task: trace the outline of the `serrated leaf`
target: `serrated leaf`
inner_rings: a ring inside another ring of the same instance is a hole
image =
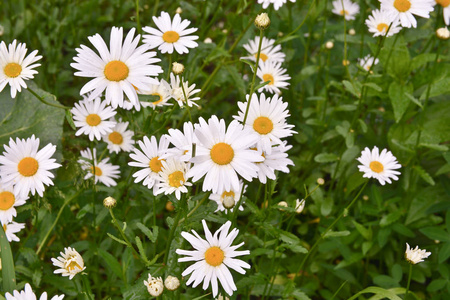
[[[153,226],[153,231],[151,230],[143,224],[139,222],[136,225],[154,244],[156,241],[158,236],[158,232],[159,230],[157,226]]]
[[[324,238],[337,237],[347,236],[350,235],[350,231],[344,230],[346,231],[333,231],[331,230],[325,234],[324,237]]]
[[[364,86],[366,86],[379,92],[382,92],[382,88],[378,85],[372,82],[367,82],[369,83],[365,83]]]
[[[277,44],[281,44],[300,37],[298,36],[300,35],[292,35],[284,37],[283,37],[279,39],[275,42],[275,46]]]
[[[145,252],[141,239],[137,236],[136,235],[135,240],[136,244],[140,255],[143,260],[143,261],[148,262],[148,259],[145,253]]]
[[[420,166],[417,165],[412,168],[419,174],[419,175],[422,179],[428,183],[433,186],[435,185],[435,182],[429,173],[428,173]]]
[[[106,251],[101,248],[98,248],[98,255],[102,258],[103,258],[106,263],[106,266],[111,269],[111,270],[114,274],[120,278],[123,278],[123,272],[121,264],[119,263],[115,257]]]
[[[352,84],[352,83],[346,80],[342,81],[343,85],[344,85],[345,89],[355,96],[356,98],[360,98],[361,96],[361,91],[360,84],[356,83]]]
[[[109,233],[107,233],[108,236],[114,240],[124,245],[128,246],[128,245],[124,240],[120,239]]]
[[[319,163],[327,163],[336,161],[340,158],[335,154],[331,153],[322,153],[320,154],[319,154],[314,157],[314,161],[318,162]]]
[[[357,293],[348,299],[349,300],[357,299],[360,295],[368,293],[374,294],[382,296],[391,300],[403,300],[392,291],[388,290],[378,287],[369,287]]]
[[[372,239],[372,233],[371,229],[368,229],[366,228],[362,225],[353,220],[354,221],[352,221],[355,226],[357,230],[365,239],[370,240]]]
[[[395,81],[390,84],[388,92],[393,108],[395,120],[398,123],[409,106],[410,100],[406,95],[406,93],[411,94],[413,93],[413,85],[411,84],[405,86]]]

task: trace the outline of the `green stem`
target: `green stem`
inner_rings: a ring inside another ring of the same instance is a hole
[[[190,108],[188,102],[188,98],[186,94],[183,81],[181,76],[179,73],[178,78],[179,76],[180,83],[183,93],[186,106],[189,116],[190,122],[193,123],[191,115]]]
[[[410,265],[408,279],[407,285],[405,293],[405,295],[404,299],[407,300],[408,294],[410,289],[410,285],[412,273],[412,267],[413,267],[411,263]]]
[[[336,296],[347,283],[349,281],[344,281],[338,289],[339,290],[335,290],[337,291],[335,292],[330,300],[333,300]]]
[[[113,212],[112,208],[110,208],[109,211],[112,218],[113,223],[117,229],[120,233],[123,239],[126,243],[129,248],[131,248],[131,249],[135,256],[141,258],[141,256],[133,246],[126,236],[122,228],[119,224]],[[147,263],[149,262],[144,262]]]
[[[136,9],[136,18],[137,28],[138,34],[141,34],[142,32],[141,23],[140,25],[139,9],[139,0],[137,0],[135,1]]]
[[[285,39],[290,36],[296,33],[303,25],[305,23],[310,12],[315,3],[315,0],[313,0],[310,6],[306,15],[301,23],[292,31],[286,35],[283,36],[283,39]],[[275,44],[278,44],[278,42],[275,42]]]
[[[174,234],[178,226],[180,220],[184,205],[186,201],[187,200],[185,195],[183,194],[180,200],[179,210],[177,212],[168,237],[166,248],[163,261],[163,265],[167,265],[168,256],[170,249],[170,248]]]
[[[70,110],[72,108],[70,107],[69,107],[61,105],[48,102],[45,100],[29,87],[26,89],[40,101],[44,104],[47,105],[66,110]]]
[[[87,280],[87,276],[81,275],[81,279],[83,284],[83,288],[85,293],[87,296],[89,300],[93,300],[93,299],[91,296],[92,291],[91,293]]]
[[[157,10],[158,12],[159,0],[156,0],[153,8],[153,14],[151,15],[156,16]]]

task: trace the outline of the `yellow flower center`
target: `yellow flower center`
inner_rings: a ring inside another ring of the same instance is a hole
[[[221,265],[224,259],[224,253],[219,247],[215,246],[214,247],[210,247],[205,253],[205,262],[214,267]]]
[[[150,168],[153,172],[158,173],[162,170],[162,160],[158,159],[160,158],[156,156],[150,160],[149,165]]]
[[[163,100],[163,96],[161,94],[157,93],[150,94],[153,96],[159,96],[159,100],[158,100],[151,102],[155,105],[156,105],[162,102]]]
[[[270,74],[264,74],[263,76],[263,80],[264,82],[269,81],[269,83],[267,84],[272,85],[274,84],[274,79],[272,75]]]
[[[115,82],[121,81],[127,78],[129,74],[129,69],[125,63],[121,61],[115,60],[114,61],[110,61],[105,67],[104,72],[105,77],[110,81],[117,81]]]
[[[443,7],[448,7],[450,4],[450,0],[435,0],[437,1],[435,2]]]
[[[66,271],[67,270],[70,272],[76,269],[77,267],[80,271],[82,268],[75,260],[71,260],[73,261],[70,261],[66,267]]]
[[[377,30],[380,32],[387,32],[387,31],[389,27],[386,23],[379,23],[377,26]]]
[[[408,0],[395,0],[394,3],[394,7],[400,12],[407,12],[411,7],[411,2]]]
[[[253,124],[253,129],[257,132],[261,134],[266,134],[270,133],[273,129],[273,122],[268,118],[263,116],[259,116],[261,117],[256,118]]]
[[[233,197],[233,198],[235,197],[235,193],[232,191],[226,191],[222,193],[221,198],[221,199],[225,199],[225,197]]]
[[[13,206],[15,202],[15,198],[14,194],[8,191],[4,191],[0,193],[0,210],[4,210],[5,211],[12,207]]]
[[[384,168],[383,164],[379,163],[381,162],[376,161],[372,161],[369,166],[372,171],[378,173],[379,173],[383,172]]]
[[[162,37],[165,42],[170,43],[174,43],[178,41],[180,36],[179,35],[177,32],[173,31],[166,31],[163,35]]]
[[[348,11],[346,10],[341,10],[340,13],[340,15],[344,16],[345,15],[349,15]]]
[[[4,71],[5,75],[11,78],[14,78],[20,75],[22,70],[22,66],[16,63],[9,63],[4,67]]]
[[[96,176],[102,176],[102,171],[97,165],[96,167],[95,165],[95,170],[94,169],[94,167],[91,166],[90,169],[92,174],[93,173],[94,175],[94,171],[95,171],[95,177]]]
[[[119,132],[113,131],[113,132],[109,134],[108,139],[114,144],[119,145],[123,143],[123,136]]]
[[[175,171],[168,176],[169,181],[169,185],[176,188],[180,187],[185,181],[184,177],[183,172],[179,171]]]
[[[29,177],[34,175],[38,172],[39,165],[38,161],[34,158],[30,157],[25,157],[19,162],[18,167],[18,171],[22,176]]]
[[[265,62],[268,58],[268,56],[266,54],[262,53],[260,53],[260,59],[264,61]],[[255,55],[255,58],[257,58],[257,52]]]
[[[233,160],[234,156],[234,151],[232,147],[229,144],[221,142],[214,145],[210,151],[210,155],[212,160],[217,164],[222,165],[226,165],[230,163]]]
[[[86,123],[90,126],[96,126],[100,124],[101,123],[101,119],[99,115],[95,114],[89,114],[86,118]]]

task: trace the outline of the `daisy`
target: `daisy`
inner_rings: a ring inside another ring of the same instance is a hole
[[[290,173],[288,166],[290,165],[294,165],[293,161],[288,158],[288,154],[286,152],[293,146],[287,145],[287,142],[283,142],[282,144],[273,148],[270,154],[263,151],[261,149],[255,148],[262,157],[263,161],[256,164],[258,168],[258,178],[261,183],[265,184],[268,178],[272,180],[276,179],[275,171],[280,171],[286,173]]]
[[[2,226],[6,236],[9,242],[16,241],[14,242],[19,242],[20,240],[15,234],[19,232],[24,228],[25,228],[25,223],[19,223],[12,221],[13,222],[3,223],[2,222]]]
[[[209,197],[209,199],[216,202],[218,206],[215,212],[219,211],[223,211],[228,212],[227,208],[231,208],[229,210],[233,211],[234,206],[237,205],[237,204],[242,196],[241,196],[246,190],[246,186],[244,186],[244,183],[241,179],[239,182],[239,188],[238,190],[234,190],[232,189],[224,191],[221,193],[212,193]],[[240,212],[244,210],[242,204],[239,208]]]
[[[26,282],[24,289],[24,290],[20,291],[20,292],[16,290],[13,291],[13,294],[8,293],[8,292],[5,294],[6,300],[35,300],[37,299],[35,294],[32,290],[31,286],[27,283]],[[51,300],[61,300],[63,299],[65,295],[56,295],[51,298]],[[48,298],[47,293],[45,292],[40,296],[39,300],[47,300]]]
[[[274,39],[270,39],[263,37],[260,54],[260,59],[265,62],[265,61],[284,62],[286,56],[281,50],[281,45],[274,46],[275,41]],[[247,51],[251,56],[242,57],[241,59],[248,59],[254,61],[256,61],[257,54],[260,40],[260,36],[256,36],[254,40],[250,40],[248,44],[244,44],[243,46]]]
[[[141,28],[146,32],[150,34],[146,35],[143,35],[143,42],[148,44],[150,49],[158,47],[161,53],[167,53],[172,54],[174,50],[180,54],[187,53],[189,52],[188,48],[194,48],[199,45],[194,41],[197,40],[199,36],[189,35],[197,31],[197,28],[187,28],[191,22],[187,20],[182,20],[179,14],[175,15],[172,22],[169,13],[162,11],[160,17],[153,16],[153,20],[158,29],[148,26]]]
[[[191,98],[193,95],[201,91],[200,89],[195,89],[195,84],[189,86],[188,81],[184,81],[182,77],[181,81],[183,82],[184,92],[181,86],[180,76],[176,76],[172,73],[170,74],[171,82],[171,90],[172,98],[175,99],[181,108],[186,103],[190,108],[193,105],[198,106],[198,104],[192,101],[200,100],[200,97]]]
[[[272,145],[282,144],[281,138],[284,138],[292,135],[295,131],[291,130],[294,126],[286,123],[286,118],[291,115],[287,109],[288,103],[282,101],[282,97],[280,97],[276,94],[271,98],[266,98],[265,94],[260,94],[259,99],[257,94],[253,94],[252,97],[245,125],[249,129],[259,135],[259,139],[256,146],[270,155],[272,149]],[[247,102],[238,102],[239,109],[238,116],[234,116],[234,118],[242,123],[244,119],[245,114],[248,104],[249,95],[246,96]]]
[[[375,59],[370,55],[368,55],[361,59],[358,59],[359,63],[364,69],[368,71],[372,68],[373,70],[373,67],[371,66],[378,64],[379,60],[380,59]]]
[[[363,177],[368,178],[374,178],[378,180],[381,185],[385,185],[385,182],[391,183],[390,177],[391,179],[398,180],[397,174],[398,175],[402,173],[394,170],[401,168],[401,166],[391,152],[384,149],[379,154],[379,149],[375,146],[372,151],[367,147],[362,151],[361,155],[362,156],[356,159],[363,164],[358,166],[360,172],[364,172]]]
[[[69,276],[70,281],[76,274],[81,272],[86,269],[82,256],[73,248],[69,247],[64,248],[64,252],[60,252],[60,256],[56,258],[52,258],[51,260],[54,266],[59,267],[59,269],[55,270],[53,274],[60,274],[60,272],[62,276]]]
[[[84,178],[86,180],[90,178],[95,174],[94,182],[96,185],[98,181],[109,187],[112,186],[116,186],[117,184],[114,179],[120,177],[119,166],[115,166],[108,162],[109,158],[104,159],[98,163],[97,162],[96,149],[93,150],[93,156],[91,150],[89,148],[81,152],[82,159],[77,160],[80,164],[82,169],[88,171]],[[91,163],[94,162],[94,165]]]
[[[419,249],[417,245],[414,249],[411,249],[408,243],[406,243],[407,248],[405,252],[405,256],[406,260],[412,264],[416,264],[424,261],[424,258],[429,258],[427,257],[431,255],[431,252],[426,252],[425,248],[424,250]]]
[[[123,106],[124,98],[124,93],[133,105],[137,105],[138,101],[136,89],[142,89],[151,84],[158,84],[157,80],[150,76],[155,76],[163,72],[161,66],[153,65],[161,60],[155,57],[157,52],[147,52],[149,49],[148,45],[137,46],[140,39],[140,35],[134,37],[135,27],[130,30],[122,44],[123,36],[123,28],[113,27],[111,31],[110,44],[110,51],[101,36],[97,34],[88,38],[101,55],[99,56],[92,50],[84,45],[82,45],[75,50],[79,53],[74,58],[75,63],[71,63],[71,66],[79,71],[75,73],[76,76],[87,77],[93,77],[93,79],[83,86],[80,92],[81,95],[91,91],[89,100],[95,99],[105,90],[106,102],[115,108]]]
[[[146,90],[140,91],[137,92],[142,95],[147,95],[156,96],[154,101],[141,101],[142,106],[145,107],[150,107],[154,109],[157,107],[171,105],[173,104],[168,103],[168,101],[171,97],[171,88],[169,84],[163,79],[162,78],[158,85],[151,84]]]
[[[448,26],[450,25],[450,1],[448,0],[435,0],[435,3],[433,4],[439,4],[443,9],[443,16],[445,24]]]
[[[146,286],[148,291],[151,296],[156,297],[160,296],[163,293],[164,289],[164,285],[161,277],[152,277],[151,274],[148,274],[148,279],[143,281],[145,286]]]
[[[15,188],[22,198],[26,197],[30,191],[34,196],[36,192],[42,197],[45,189],[44,185],[53,185],[51,178],[55,177],[49,170],[58,168],[62,165],[55,163],[56,159],[50,157],[56,152],[56,146],[49,143],[45,147],[38,151],[40,140],[33,135],[26,140],[17,138],[15,142],[11,137],[8,145],[4,145],[5,152],[0,157],[0,171],[3,185],[8,186],[15,185]]]
[[[150,141],[145,135],[142,141],[138,141],[139,146],[142,150],[142,152],[136,148],[134,149],[134,153],[130,154],[130,158],[134,161],[128,163],[128,165],[136,167],[143,168],[132,175],[135,179],[135,184],[143,180],[143,185],[147,186],[150,189],[157,183],[159,182],[158,178],[158,173],[161,172],[163,166],[162,164],[162,160],[160,157],[166,153],[169,143],[169,142],[164,134],[159,141],[159,148],[156,138],[152,136]]]
[[[287,2],[287,0],[258,0],[258,4],[262,4],[263,9],[265,9],[270,5],[268,4],[273,4],[275,10],[277,10]],[[296,0],[288,0],[291,2],[295,3]]]
[[[380,0],[381,4],[381,10],[385,11],[392,19],[396,20],[400,20],[401,26],[404,27],[410,28],[411,26],[415,28],[417,27],[417,22],[413,15],[413,14],[424,18],[429,18],[429,13],[434,10],[433,6],[433,2],[429,0]]]
[[[16,97],[17,92],[21,92],[22,87],[26,89],[27,86],[24,80],[33,79],[34,75],[38,73],[34,68],[40,66],[40,64],[33,64],[43,57],[35,54],[39,51],[35,50],[26,57],[27,49],[25,43],[19,43],[17,46],[17,42],[15,39],[7,48],[4,41],[1,42],[0,47],[0,93],[8,83],[10,86],[10,93],[12,98]]]
[[[117,153],[120,151],[129,152],[134,148],[134,142],[133,137],[134,133],[130,130],[126,130],[129,124],[128,122],[119,122],[122,120],[118,120],[120,121],[112,128],[112,132],[103,135],[103,140],[108,144],[107,147],[110,153],[114,152]],[[112,117],[111,121],[116,122]]]
[[[374,33],[373,37],[382,36],[386,36],[388,37],[398,33],[402,28],[398,19],[395,20],[390,17],[389,14],[384,11],[378,10],[373,10],[371,15],[368,16],[368,19],[365,20],[366,25],[368,26],[369,32]],[[388,28],[390,30],[387,32]]]
[[[333,7],[332,12],[335,14],[340,15],[345,17],[345,20],[354,20],[356,15],[359,13],[359,5],[356,3],[354,3],[349,0],[336,0],[332,2]]]
[[[84,134],[88,135],[91,141],[95,139],[100,140],[101,136],[111,132],[116,124],[116,121],[107,121],[117,113],[112,107],[106,105],[106,101],[101,101],[101,99],[97,98],[92,101],[85,99],[78,102],[80,103],[74,103],[75,107],[71,109],[73,116],[75,126],[81,128],[74,134],[77,136]]]
[[[287,80],[291,79],[291,77],[285,74],[287,69],[281,68],[281,63],[272,62],[271,60],[266,62],[260,62],[257,72],[257,76],[262,79],[261,83],[268,81],[270,82],[263,87],[258,90],[260,93],[264,90],[271,93],[276,94],[274,93],[280,94],[281,92],[279,88],[286,88],[289,84]]]
[[[227,130],[224,119],[219,120],[214,114],[207,122],[201,117],[199,121],[200,125],[195,126],[195,134],[199,142],[196,148],[196,156],[189,160],[194,163],[193,167],[189,170],[187,176],[192,177],[194,182],[205,176],[202,189],[206,191],[212,190],[213,193],[220,193],[225,190],[239,190],[239,181],[238,174],[248,181],[257,176],[257,166],[254,164],[264,159],[255,151],[248,148],[257,142],[258,136],[234,120],[230,124]]]
[[[16,187],[16,191],[12,186],[8,187],[3,187],[0,181],[0,222],[4,224],[12,222],[13,218],[17,216],[17,212],[15,207],[25,204],[28,196],[22,197],[18,192]]]
[[[191,122],[185,122],[183,125],[183,131],[176,129],[169,128],[167,138],[170,143],[175,146],[175,148],[171,148],[167,150],[166,156],[168,157],[172,156],[176,157],[181,161],[185,162],[189,161],[192,156],[192,152],[193,144],[198,142],[194,134],[194,128]]]
[[[188,169],[188,164],[182,162],[177,159],[172,157],[166,160],[161,161],[162,165],[162,169],[159,173],[157,178],[158,182],[155,186],[155,195],[163,193],[166,195],[175,193],[177,199],[180,200],[181,196],[181,193],[188,193],[187,186],[192,186],[192,183],[186,182],[186,173]]]
[[[192,229],[193,235],[187,232],[182,232],[181,235],[196,249],[191,251],[179,249],[175,250],[177,254],[186,256],[178,259],[178,262],[195,261],[195,263],[187,268],[181,275],[184,276],[191,275],[186,285],[193,283],[192,287],[196,288],[203,280],[203,289],[206,290],[211,282],[213,297],[217,297],[218,289],[217,279],[219,280],[224,290],[231,296],[237,289],[234,283],[232,275],[228,268],[230,268],[242,274],[246,274],[244,268],[249,269],[249,264],[234,257],[251,254],[249,250],[239,251],[235,251],[245,243],[243,242],[234,246],[230,246],[240,231],[236,228],[229,232],[232,223],[228,221],[223,225],[212,235],[203,219],[202,222],[205,233],[206,241],[202,238]]]

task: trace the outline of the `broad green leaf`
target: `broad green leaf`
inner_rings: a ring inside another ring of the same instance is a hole
[[[435,185],[435,182],[429,173],[424,170],[421,166],[415,165],[413,168],[419,175],[422,179],[428,183],[433,186]]]
[[[379,92],[382,92],[382,88],[378,85],[372,82],[367,82],[369,83],[365,83],[364,86],[366,86]]]
[[[348,299],[349,300],[357,299],[360,295],[368,293],[374,294],[382,296],[391,300],[403,300],[392,291],[378,287],[369,287],[357,293]]]
[[[441,264],[447,260],[450,256],[450,242],[447,242],[443,244],[439,250],[438,261]]]
[[[353,220],[354,221],[352,221],[358,231],[365,239],[370,240],[372,239],[372,231],[369,227],[369,229],[366,228],[362,225]]]
[[[120,278],[123,278],[123,272],[121,264],[118,261],[115,257],[106,251],[101,248],[98,248],[98,253],[101,258],[103,258],[106,263],[106,266],[110,268],[113,273]]]
[[[355,96],[356,98],[360,98],[361,96],[361,84],[356,82],[353,82],[353,84],[350,82],[346,80],[342,81],[343,85],[344,85],[345,89]]]
[[[388,92],[393,108],[395,120],[398,124],[408,107],[410,102],[410,98],[405,93],[412,94],[413,92],[413,88],[412,84],[405,86],[395,81],[390,84]]]
[[[1,256],[2,270],[3,292],[4,293],[8,292],[12,294],[16,286],[16,282],[14,266],[14,262],[9,242],[6,236],[3,226],[1,226],[0,233],[0,244],[1,250],[0,252]]]
[[[434,53],[422,53],[411,59],[411,70],[414,70],[423,66],[427,63],[430,62],[434,61],[436,58],[436,54]]]
[[[434,292],[438,291],[442,289],[448,284],[448,280],[444,279],[434,279],[427,287],[427,291],[430,292]]]
[[[380,221],[380,226],[383,227],[387,226],[393,223],[399,219],[403,214],[404,213],[400,210],[395,210],[387,215],[383,216]]]
[[[439,227],[435,226],[431,227],[427,227],[419,229],[419,231],[432,240],[437,240],[443,242],[449,242],[450,240],[450,234],[444,230]]]
[[[442,95],[449,94],[450,92],[450,78],[448,77],[442,78],[444,79],[439,80],[431,85],[430,91],[429,94],[429,98],[430,98]],[[423,92],[420,97],[420,100],[424,100],[426,99],[427,91],[427,87]]]
[[[339,159],[339,158],[336,154],[332,153],[323,153],[319,154],[314,157],[314,161],[318,162],[319,163],[326,163],[333,162]]]

